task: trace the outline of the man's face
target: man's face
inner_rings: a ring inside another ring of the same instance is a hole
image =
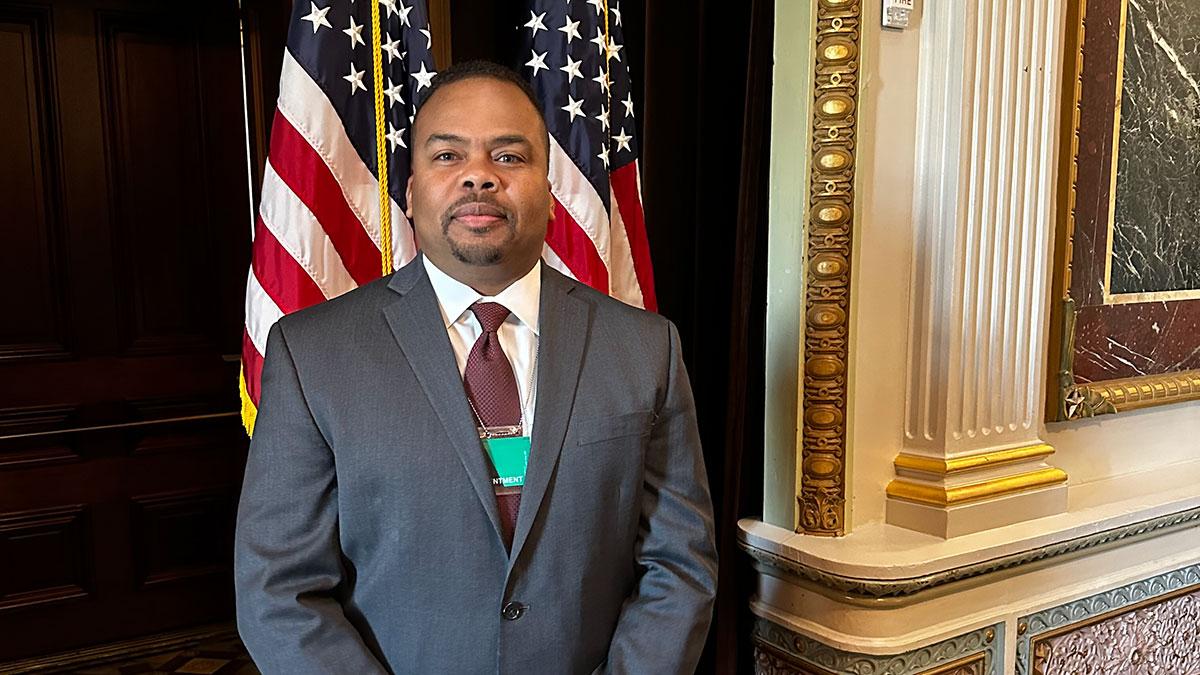
[[[540,256],[551,212],[546,131],[533,105],[515,85],[481,76],[460,81],[441,87],[422,109],[413,132],[412,171],[407,188],[408,216],[414,225],[419,245],[425,254],[438,268],[470,276],[473,272],[494,275],[497,266],[517,276],[527,271]]]

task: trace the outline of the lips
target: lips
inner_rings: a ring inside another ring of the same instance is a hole
[[[503,210],[493,205],[482,202],[473,202],[461,206],[455,209],[452,213],[452,217],[460,219],[492,219],[505,218],[506,214]]]

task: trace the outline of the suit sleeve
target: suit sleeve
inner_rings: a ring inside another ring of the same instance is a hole
[[[345,577],[338,540],[337,486],[333,453],[314,420],[302,390],[296,366],[279,322],[270,331],[262,381],[263,394],[248,459],[237,519],[234,560],[238,631],[262,673],[386,673],[345,615],[336,595]]]
[[[696,412],[689,381],[682,361],[678,336],[674,324],[668,324],[669,350],[666,387],[660,403],[646,455],[640,527],[634,554],[641,574],[636,590],[624,605],[609,649],[605,672],[617,674],[634,673],[694,673],[711,621],[716,585],[716,555],[712,508],[697,426]]]

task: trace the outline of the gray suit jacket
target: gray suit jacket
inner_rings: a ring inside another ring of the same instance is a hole
[[[690,387],[673,324],[656,315],[628,307],[543,266],[536,407],[532,449],[511,555],[503,546],[489,463],[480,444],[433,289],[419,258],[393,275],[328,302],[285,317],[272,328],[262,380],[263,392],[238,514],[235,565],[239,633],[264,673],[692,673],[709,626],[717,582],[712,515]]]

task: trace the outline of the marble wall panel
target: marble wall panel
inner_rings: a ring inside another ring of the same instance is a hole
[[[1119,138],[1109,293],[1113,294],[1192,290],[1200,289],[1200,3],[1195,0],[1126,0]]]
[[[1069,190],[1059,190],[1063,201],[1061,274],[1064,295],[1072,304],[1054,304],[1054,326],[1073,327],[1073,332],[1051,346],[1059,402],[1072,396],[1071,389],[1116,379],[1169,377],[1173,373],[1200,369],[1200,0],[1070,0],[1068,61],[1076,65],[1067,80],[1064,103],[1063,172],[1070,174]],[[1060,357],[1059,351],[1070,337],[1073,349]],[[1073,324],[1063,317],[1073,308]]]

